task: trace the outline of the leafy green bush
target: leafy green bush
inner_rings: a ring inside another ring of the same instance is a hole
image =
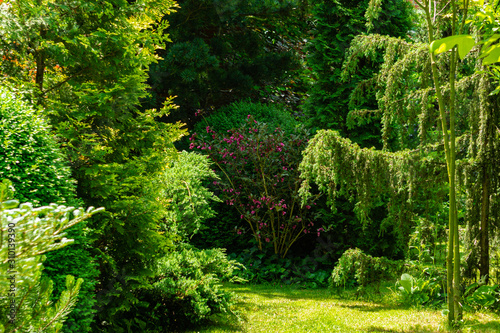
[[[215,214],[209,205],[209,201],[218,201],[218,198],[203,185],[204,180],[218,178],[210,167],[210,161],[203,155],[183,151],[174,155],[155,185],[161,187],[157,200],[165,204],[164,219],[159,224],[161,232],[171,236],[172,241],[176,243],[166,255],[154,258],[151,275],[148,279],[148,285],[137,289],[134,293],[137,301],[121,315],[122,321],[119,326],[111,322],[102,324],[110,332],[119,331],[127,327],[149,332],[162,332],[183,328],[201,323],[209,319],[214,314],[233,314],[231,308],[233,301],[233,295],[221,289],[220,282],[224,280],[241,280],[233,276],[233,271],[241,265],[229,260],[222,249],[199,250],[184,242],[197,233],[207,219]],[[111,283],[106,293],[113,294],[123,292]],[[125,281],[129,278],[127,272],[123,271],[119,279]]]
[[[330,277],[330,288],[341,287],[353,287],[357,286],[360,291],[369,284],[374,283],[379,283],[384,280],[394,279],[402,269],[402,262],[390,260],[384,257],[373,257],[365,253],[359,249],[349,249],[341,256]]]
[[[267,123],[269,128],[275,128],[279,127],[289,135],[301,124],[291,116],[289,112],[282,107],[275,105],[270,105],[259,103],[255,103],[247,101],[239,101],[218,110],[215,113],[208,116],[203,120],[197,123],[194,129],[195,133],[204,133],[207,125],[216,132],[220,133],[243,126],[248,115],[252,115],[255,120],[263,123]]]
[[[428,306],[436,308],[445,302],[444,277],[442,276],[432,276],[424,273],[420,277],[416,278],[411,275],[406,273],[402,274],[400,279],[396,283],[396,290],[402,299],[405,305],[418,306]]]
[[[16,199],[22,202],[30,201],[34,204],[63,203],[74,197],[75,181],[70,178],[71,172],[54,138],[50,133],[50,128],[43,115],[6,88],[0,86],[0,157],[0,179],[7,179],[11,180],[16,190],[15,195]]]
[[[163,190],[162,195],[167,201],[168,208],[166,213],[165,222],[161,225],[170,233],[175,234],[184,239],[191,237],[201,228],[205,228],[211,230],[210,226],[202,224],[207,219],[215,216],[215,213],[209,204],[213,201],[221,201],[217,197],[204,186],[203,182],[209,179],[218,179],[217,175],[210,167],[210,160],[204,156],[193,152],[189,153],[184,151],[178,154],[177,159],[172,161],[168,166],[164,173],[162,181]]]
[[[23,101],[5,87],[0,87],[0,157],[0,178],[6,178],[12,181],[15,189],[14,197],[21,202],[29,201],[35,204],[47,205],[51,203],[81,205],[80,201],[75,198],[75,181],[70,178],[71,172],[45,118],[29,104]],[[80,223],[68,230],[68,235],[76,241],[71,246],[48,252],[44,263],[45,269],[42,273],[53,281],[53,299],[58,298],[66,287],[66,275],[78,276],[84,281],[80,289],[80,296],[75,308],[68,317],[63,329],[64,332],[90,332],[90,326],[93,321],[94,313],[93,306],[95,302],[93,294],[97,278],[99,273],[93,260],[88,251],[88,241],[84,233],[86,229],[84,223]]]
[[[463,296],[464,302],[464,308],[471,310],[480,310],[485,309],[489,310],[496,311],[500,310],[500,286],[496,284],[497,285],[484,285],[484,279],[478,282],[474,283],[467,287],[465,291]]]
[[[199,250],[187,245],[182,245],[176,250],[158,261],[151,289],[142,290],[140,298],[148,306],[136,308],[142,321],[141,327],[148,332],[163,332],[182,329],[205,322],[213,315],[223,314],[237,317],[232,308],[235,295],[222,289],[220,284],[222,280],[235,281],[242,281],[234,277],[232,272],[240,266],[237,262],[228,259],[223,249]]]

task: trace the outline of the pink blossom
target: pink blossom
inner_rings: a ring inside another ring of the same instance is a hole
[[[305,209],[310,209],[312,207],[308,205],[304,206],[307,208]]]
[[[268,238],[264,239],[267,241],[265,242],[270,242],[270,239]]]
[[[242,215],[239,217],[242,219],[245,217]]]

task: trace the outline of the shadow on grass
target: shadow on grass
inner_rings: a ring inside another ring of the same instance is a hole
[[[244,332],[244,325],[246,321],[246,318],[242,318],[239,320],[233,317],[227,318],[217,315],[216,316],[212,316],[212,318],[204,323],[190,328],[185,331],[174,332],[174,333],[197,332]]]
[[[335,305],[339,307],[352,309],[367,312],[375,312],[391,310],[403,310],[406,308],[397,305],[379,304],[357,304],[353,305],[347,304],[337,304]]]
[[[253,285],[249,286],[245,285],[237,286],[233,285],[226,289],[239,295],[240,297],[245,298],[245,294],[250,295],[257,295],[260,297],[271,299],[280,298],[284,298],[292,300],[307,300],[330,299],[334,298],[334,296],[330,290],[326,289],[303,289],[299,287],[285,285],[282,287],[278,286],[266,285],[262,286],[258,285]]]
[[[391,333],[435,333],[435,331],[436,330],[423,328],[418,325],[408,329],[402,330],[398,330],[388,329],[381,327],[372,326],[363,331],[363,332],[372,333],[380,332]]]
[[[495,333],[500,332],[500,321],[496,320],[497,321],[481,322],[477,321],[479,320],[467,320],[465,323],[465,327],[470,328],[475,332],[486,333]]]

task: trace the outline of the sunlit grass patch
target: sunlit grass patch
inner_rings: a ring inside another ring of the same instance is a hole
[[[240,298],[237,308],[243,319],[239,322],[226,322],[222,319],[218,318],[213,326],[205,327],[189,332],[294,332],[392,332],[396,333],[425,332],[446,332],[446,319],[439,310],[419,309],[400,307],[388,291],[372,298],[380,301],[372,301],[356,300],[353,296],[355,292],[349,292],[338,295],[325,289],[305,290],[294,287],[279,286],[227,285],[227,288],[238,294]],[[478,313],[470,314],[466,313],[464,321],[466,325],[458,332],[500,332],[500,318],[493,314]]]

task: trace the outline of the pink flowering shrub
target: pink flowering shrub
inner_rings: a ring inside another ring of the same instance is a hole
[[[237,228],[238,234],[251,231],[261,251],[265,243],[271,243],[275,253],[284,258],[291,246],[301,237],[309,233],[319,234],[324,230],[315,225],[315,216],[312,208],[315,204],[316,197],[311,197],[305,205],[301,206],[301,199],[298,194],[300,183],[298,167],[302,157],[301,153],[307,144],[308,133],[302,128],[298,128],[294,134],[287,135],[280,129],[269,129],[265,123],[256,122],[250,114],[245,124],[240,128],[229,130],[225,133],[217,133],[208,126],[205,133],[195,134],[191,137],[190,148],[204,151],[221,169],[221,180],[212,182],[218,186],[227,205],[235,206],[240,215],[241,223]]]

